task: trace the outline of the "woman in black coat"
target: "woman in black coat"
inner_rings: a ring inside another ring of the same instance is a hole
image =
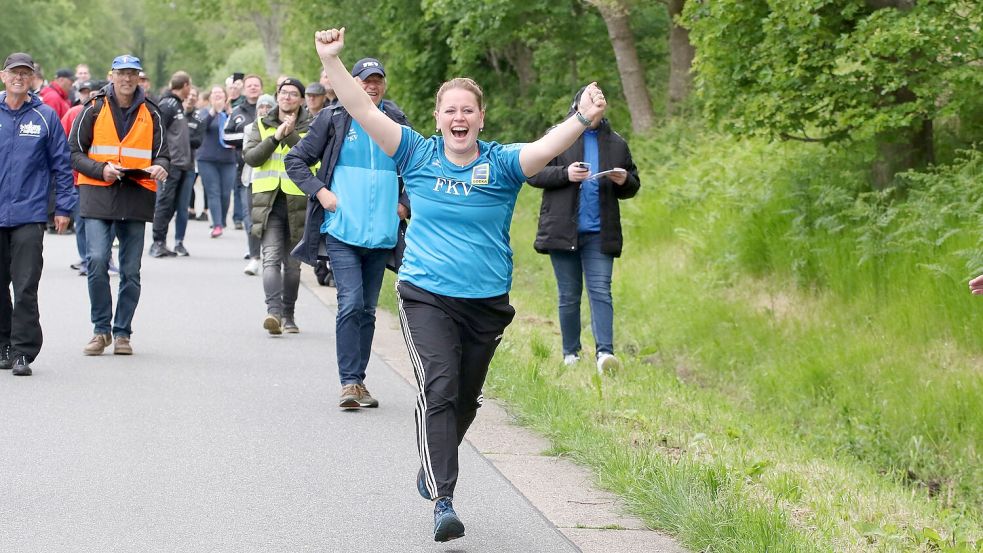
[[[559,315],[565,364],[574,364],[580,360],[580,309],[583,284],[586,279],[591,312],[591,326],[596,345],[596,362],[599,373],[616,370],[620,365],[613,348],[613,305],[611,293],[611,280],[614,258],[620,256],[623,243],[621,227],[619,201],[635,196],[641,184],[626,141],[611,129],[607,119],[602,119],[590,127],[575,144],[555,159],[542,171],[527,181],[533,186],[544,189],[538,229],[534,247],[541,253],[549,253],[557,281],[559,294]],[[570,113],[574,114],[583,88],[574,97]]]

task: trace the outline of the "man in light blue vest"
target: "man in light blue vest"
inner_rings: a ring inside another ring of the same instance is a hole
[[[338,405],[344,410],[379,406],[364,384],[375,327],[375,313],[386,264],[397,241],[399,222],[398,208],[399,186],[395,163],[372,140],[341,106],[324,109],[312,125],[310,134],[289,153],[286,162],[288,172],[302,190],[312,197],[323,187],[337,200],[334,209],[322,209],[319,201],[310,202],[304,239],[293,253],[313,266],[323,245],[329,258],[337,290],[338,304],[336,331],[338,369],[342,388]],[[409,126],[405,116],[394,103],[383,99],[387,84],[384,66],[376,59],[366,57],[354,65],[352,74],[381,111],[397,123]],[[322,163],[315,177],[306,167],[317,161]]]

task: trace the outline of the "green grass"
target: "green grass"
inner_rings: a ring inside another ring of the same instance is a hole
[[[671,532],[694,551],[983,551],[983,332],[983,299],[969,297],[964,281],[983,266],[980,243],[983,185],[981,156],[971,156],[938,174],[910,175],[903,186],[885,195],[865,192],[867,145],[834,152],[811,146],[739,141],[699,131],[669,129],[663,137],[631,145],[644,174],[641,196],[622,204],[626,241],[625,255],[615,263],[616,346],[626,365],[621,374],[599,378],[588,361],[571,368],[561,366],[554,281],[548,258],[532,251],[540,194],[528,188],[521,193],[512,229],[515,269],[512,299],[518,314],[492,364],[486,391],[506,401],[521,421],[550,437],[555,453],[570,456],[595,469],[600,484],[622,495],[651,526]],[[584,301],[584,340],[589,349],[589,315]]]

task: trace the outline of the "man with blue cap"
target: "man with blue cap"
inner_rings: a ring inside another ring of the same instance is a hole
[[[166,179],[169,157],[159,110],[139,85],[139,75],[143,68],[138,57],[122,54],[113,60],[109,86],[95,94],[76,121],[70,140],[73,168],[79,172],[80,214],[85,220],[89,294],[94,335],[82,351],[86,355],[100,355],[115,339],[114,354],[129,355],[133,353],[130,343],[131,325],[141,292],[140,271],[146,224],[153,221],[157,186]],[[115,318],[112,312],[112,298],[108,270],[113,238],[118,238],[120,280]]]

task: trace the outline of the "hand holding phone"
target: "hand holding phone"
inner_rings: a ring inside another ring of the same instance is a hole
[[[587,179],[590,174],[590,164],[585,162],[574,162],[567,168],[568,178],[569,182],[581,182]]]

